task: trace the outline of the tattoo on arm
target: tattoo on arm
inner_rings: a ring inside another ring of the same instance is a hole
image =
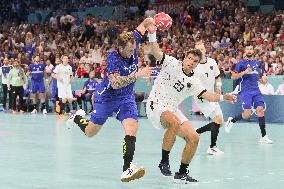
[[[119,89],[124,87],[136,81],[135,72],[127,76],[121,76],[117,73],[111,74],[108,76],[109,78],[110,83],[113,88],[115,89]]]

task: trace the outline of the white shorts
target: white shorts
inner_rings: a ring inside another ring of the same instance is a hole
[[[223,114],[222,111],[218,102],[210,102],[206,101],[202,102],[201,100],[195,100],[196,103],[200,110],[204,115],[205,117],[213,119],[218,115],[221,115],[223,118]]]
[[[180,121],[181,124],[189,120],[186,117],[182,112],[182,111],[176,108],[174,108],[170,106],[165,105],[161,103],[155,103],[154,101],[148,100],[147,103],[146,107],[146,111],[148,119],[152,122],[153,126],[158,129],[165,128],[161,125],[160,118],[162,113],[168,111],[172,112],[175,116],[177,116]]]
[[[58,97],[64,99],[72,99],[73,97],[71,86],[72,85],[58,85]]]

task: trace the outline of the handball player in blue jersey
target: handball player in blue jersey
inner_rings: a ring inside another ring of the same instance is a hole
[[[245,48],[245,52],[246,58],[237,63],[231,78],[234,80],[238,80],[238,84],[239,88],[238,92],[240,101],[244,110],[242,114],[235,117],[229,117],[225,125],[225,131],[229,132],[234,123],[238,121],[243,119],[247,120],[252,114],[254,111],[258,117],[259,125],[261,132],[262,136],[259,141],[261,143],[271,144],[272,142],[266,133],[265,122],[265,103],[262,95],[259,89],[258,84],[258,80],[260,79],[259,75],[262,74],[262,66],[260,61],[254,60],[254,47],[248,43]]]
[[[82,92],[77,97],[78,104],[81,110],[82,108],[82,100],[85,101],[89,101],[91,105],[92,106],[91,111],[93,110],[93,100],[92,102],[93,96],[94,91],[95,93],[96,88],[99,83],[95,80],[95,74],[92,70],[89,74],[89,78],[84,84],[84,86]]]
[[[84,112],[80,110],[68,120],[68,125],[74,123],[79,126],[86,136],[91,137],[98,133],[108,118],[114,116],[122,123],[125,133],[123,148],[123,160],[124,158],[123,172],[121,178],[121,182],[126,182],[143,177],[145,173],[144,167],[136,167],[132,162],[135,150],[136,135],[138,127],[138,113],[135,101],[134,88],[135,81],[140,77],[150,76],[153,68],[147,67],[138,71],[138,48],[142,38],[146,31],[154,28],[153,19],[151,18],[146,18],[133,32],[124,32],[117,36],[116,43],[116,50],[108,54],[107,61],[107,73],[99,87],[96,90],[94,94],[94,109],[91,115],[90,121],[84,118]]]
[[[46,114],[47,112],[45,102],[45,84],[44,80],[45,68],[45,64],[43,64],[40,60],[39,56],[35,56],[34,60],[33,58],[33,63],[29,65],[28,75],[31,75],[31,96],[33,105],[33,109],[31,113],[33,114],[37,113],[37,102],[36,95],[38,92],[41,105],[41,110],[43,114]]]

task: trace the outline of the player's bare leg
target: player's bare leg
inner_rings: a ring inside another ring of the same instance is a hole
[[[177,133],[180,125],[180,121],[177,116],[175,116],[172,112],[166,111],[161,114],[160,120],[161,124],[166,130],[165,134],[164,135],[162,146],[162,158],[160,162],[159,166],[161,173],[165,176],[171,176],[172,174],[171,169],[170,171],[169,156],[170,152],[175,142]]]
[[[188,175],[188,171],[187,170],[189,165],[192,160],[197,148],[199,141],[199,136],[198,134],[188,121],[185,121],[179,128],[179,130],[177,135],[185,140],[186,143],[182,154],[182,158],[179,170],[180,171],[176,172],[174,178],[175,182],[189,183],[190,182],[199,182],[195,179],[194,179]]]

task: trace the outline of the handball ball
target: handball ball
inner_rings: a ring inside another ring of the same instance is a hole
[[[154,17],[154,21],[156,25],[157,28],[163,31],[168,30],[172,25],[172,18],[167,14],[163,12],[161,12],[157,14]]]

